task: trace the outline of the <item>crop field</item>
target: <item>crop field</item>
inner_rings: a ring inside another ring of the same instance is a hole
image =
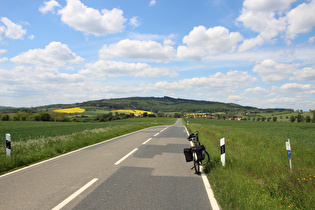
[[[54,112],[63,113],[81,113],[85,112],[85,109],[82,109],[78,107],[73,108],[63,109],[53,110]]]
[[[0,141],[0,168],[0,174],[21,167],[43,160],[83,147],[103,141],[138,130],[152,126],[168,124],[173,124],[176,120],[172,118],[133,118],[129,119],[101,123],[100,122],[94,123],[60,122],[48,122],[26,121],[0,121],[0,137],[3,141]],[[5,134],[10,132],[12,144],[11,143],[12,152],[10,157],[6,157],[5,146]]]
[[[151,114],[155,114],[149,111],[139,110],[112,110],[112,112],[126,113],[137,114],[145,114],[143,113]]]
[[[205,146],[210,155],[211,162],[204,168],[213,189],[216,198],[223,209],[315,209],[315,170],[314,166],[315,156],[315,123],[264,122],[248,121],[235,121],[200,119],[189,119],[189,124],[187,127],[190,132],[200,131],[200,140]],[[226,162],[225,168],[222,166],[220,155],[220,139],[225,137]],[[285,142],[290,138],[291,142],[291,152],[293,171],[291,175]]]

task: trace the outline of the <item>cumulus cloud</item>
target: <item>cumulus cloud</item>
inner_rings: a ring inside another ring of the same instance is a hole
[[[315,90],[315,86],[314,85],[306,84],[291,83],[287,83],[283,85],[279,88],[277,88],[281,91],[286,92],[297,92],[306,91]]]
[[[306,33],[310,32],[315,25],[315,12],[314,14],[315,8],[315,2],[314,0],[309,3],[303,3],[298,6],[290,11],[287,16],[288,18],[288,22],[287,35],[289,39],[293,39],[296,38],[297,34],[302,33]]]
[[[252,38],[244,40],[244,42],[239,46],[238,50],[239,52],[243,52],[253,48],[257,46],[261,46],[264,42],[264,38],[263,40],[262,36],[258,35],[256,38]]]
[[[1,20],[4,23],[5,27],[4,26],[0,26],[0,37],[2,32],[3,33],[4,33],[6,37],[13,39],[23,39],[24,35],[26,34],[26,30],[21,27],[23,26],[13,23],[12,21],[5,17],[2,17]],[[1,37],[0,39],[1,41]]]
[[[93,34],[97,36],[115,33],[123,31],[126,20],[123,15],[123,11],[119,9],[115,8],[111,10],[103,9],[100,13],[98,9],[91,8],[86,6],[78,0],[67,0],[67,5],[57,12],[61,15],[61,20],[66,24],[80,31],[84,32],[88,34]]]
[[[264,94],[268,91],[264,88],[260,87],[256,87],[254,88],[247,88],[244,92],[244,94],[251,94],[255,95],[260,94]]]
[[[270,59],[267,59],[258,64],[253,68],[253,72],[257,72],[259,74],[263,81],[268,82],[275,82],[284,80],[289,78],[290,75],[297,70],[298,65],[296,64],[280,64]]]
[[[165,92],[173,91],[194,90],[210,92],[220,91],[223,92],[226,90],[235,89],[250,85],[258,81],[256,78],[248,74],[248,72],[238,71],[230,71],[225,74],[218,72],[216,74],[205,77],[187,79],[183,79],[176,82],[158,82],[154,84],[148,85],[148,89],[159,90]]]
[[[181,59],[186,59],[199,60],[208,55],[213,55],[223,53],[229,53],[234,52],[237,46],[237,43],[243,40],[243,38],[241,34],[237,32],[229,32],[229,30],[221,26],[216,27],[207,29],[203,26],[198,26],[193,29],[189,34],[183,38],[183,42],[187,46],[179,46],[177,50],[178,56]]]
[[[67,63],[72,64],[77,64],[81,63],[85,60],[71,51],[66,44],[63,44],[59,42],[51,42],[50,44],[45,47],[45,49],[33,49],[16,56],[10,59],[10,61],[19,64],[29,65],[50,66],[59,68],[60,67],[64,67]]]
[[[127,63],[123,62],[111,61],[100,60],[94,63],[90,63],[86,64],[87,69],[81,70],[79,72],[80,74],[90,76],[94,76],[98,78],[105,79],[109,76],[118,76],[133,75],[136,77],[158,77],[167,76],[176,77],[177,73],[170,70],[166,68],[154,68],[149,65],[150,64],[142,63]]]
[[[269,41],[273,38],[277,36],[286,29],[286,18],[284,17],[276,17],[276,16],[275,12],[269,11],[260,11],[252,10],[247,8],[243,8],[242,10],[242,14],[238,17],[237,21],[241,22],[246,28],[249,28],[254,31],[258,33],[259,33],[260,37],[267,41]]]
[[[61,73],[57,71],[52,72],[40,70],[31,66],[17,66],[9,70],[0,69],[0,98],[9,105],[11,102],[19,106],[33,106],[60,102],[61,99],[63,103],[72,102],[76,99],[78,99],[77,94],[85,93],[84,91],[88,85],[86,84],[82,75],[74,74]],[[76,90],[83,90],[81,92]]]
[[[294,72],[293,71],[293,75],[294,76],[290,77],[290,80],[294,80],[306,82],[315,82],[315,68],[313,67],[305,67],[305,68],[298,70]]]
[[[276,1],[270,0],[244,0],[242,11],[236,21],[243,24],[246,27],[259,34],[256,38],[250,38],[244,41],[244,42],[240,47],[239,51],[245,51],[257,46],[261,46],[265,41],[273,41],[278,36],[284,34],[289,45],[292,39],[296,38],[297,34],[310,32],[315,25],[315,13],[313,12],[315,9],[315,1],[313,0],[308,3],[303,3],[292,9],[291,8],[292,3],[297,0],[280,0]]]
[[[39,7],[39,11],[44,14],[48,13],[49,12],[53,13],[54,15],[55,11],[55,7],[61,7],[59,3],[55,0],[49,0],[51,1],[46,1],[43,3],[45,4]]]
[[[157,42],[153,41],[141,41],[135,40],[125,39],[115,43],[108,46],[105,44],[99,52],[100,59],[110,59],[116,57],[120,57],[132,59],[144,59],[153,60],[159,62],[169,62],[175,55],[175,51],[173,47],[169,45],[171,42],[167,42],[163,45]]]

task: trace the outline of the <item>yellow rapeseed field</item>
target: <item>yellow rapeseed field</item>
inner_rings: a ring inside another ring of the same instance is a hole
[[[63,113],[81,113],[85,112],[85,109],[82,109],[78,107],[73,108],[63,109],[53,110],[54,112]]]
[[[137,114],[144,114],[146,112],[148,114],[153,114],[153,113],[149,111],[139,110],[112,110],[112,112],[128,113]]]

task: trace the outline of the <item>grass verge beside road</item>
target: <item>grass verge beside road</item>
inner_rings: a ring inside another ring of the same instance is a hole
[[[205,146],[211,157],[211,162],[206,166],[205,170],[210,182],[216,198],[223,209],[315,209],[315,171],[314,167],[315,153],[315,124],[311,123],[284,123],[274,122],[232,121],[201,119],[189,119],[189,124],[187,127],[190,132],[200,131],[200,140]],[[220,156],[220,139],[225,137],[226,163],[225,167],[222,167]],[[289,137],[291,140],[291,153],[293,165],[293,172],[291,175],[285,144]]]
[[[0,121],[0,134],[3,141],[1,141],[0,160],[0,174],[47,159],[87,146],[142,129],[153,126],[175,123],[175,119],[169,118],[133,118],[131,119],[101,123],[76,123],[54,122],[33,122],[27,121],[23,122],[17,121],[18,122],[10,121],[8,122]],[[12,153],[10,157],[6,157],[5,142],[5,133],[10,133],[12,141]]]

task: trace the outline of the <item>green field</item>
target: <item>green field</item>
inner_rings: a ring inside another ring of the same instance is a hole
[[[200,131],[200,140],[206,147],[211,157],[211,162],[207,165],[205,169],[216,198],[223,209],[315,209],[315,171],[314,167],[315,155],[315,123],[266,122],[246,121],[233,121],[201,119],[189,119],[188,130],[191,132]],[[220,156],[220,139],[225,137],[226,159],[226,166],[222,167]],[[291,150],[293,166],[293,172],[291,175],[285,144],[289,137],[291,140]]]
[[[132,118],[130,119],[99,123],[57,122],[11,121],[0,121],[0,135],[3,140],[1,141],[0,145],[3,149],[0,149],[0,174],[21,167],[43,160],[86,146],[103,141],[138,130],[152,126],[158,125],[171,124],[176,123],[174,118]],[[5,134],[10,132],[12,144],[12,154],[10,157],[6,157],[5,146]]]

